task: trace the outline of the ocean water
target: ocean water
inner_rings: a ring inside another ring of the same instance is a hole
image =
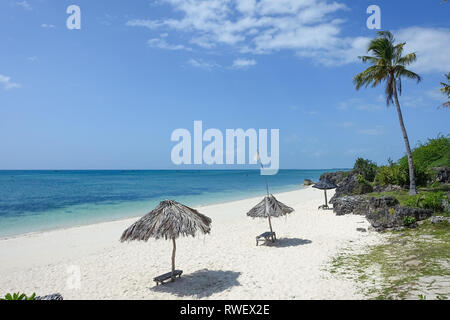
[[[0,237],[6,237],[25,233],[41,231],[144,215],[165,199],[173,199],[190,206],[195,206],[241,199],[265,194],[265,179],[258,170],[152,170],[146,171],[118,170],[116,171],[0,171]],[[280,170],[277,175],[267,177],[271,193],[297,189],[302,187],[304,179],[318,180],[321,174],[332,170]]]

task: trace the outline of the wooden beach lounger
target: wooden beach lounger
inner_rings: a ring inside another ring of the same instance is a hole
[[[259,241],[263,241],[265,242],[269,240],[272,240],[270,241],[275,242],[276,238],[276,236],[275,232],[266,232],[256,237],[256,244],[258,247],[258,243]]]
[[[172,272],[169,272],[162,275],[158,276],[153,279],[156,283],[157,285],[162,284],[164,284],[164,281],[167,280],[171,279],[172,275]],[[175,270],[174,272],[174,276],[180,278],[183,272],[182,270]]]

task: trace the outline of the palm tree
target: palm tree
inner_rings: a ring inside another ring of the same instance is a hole
[[[359,57],[362,61],[371,63],[372,65],[364,71],[356,75],[353,80],[358,91],[363,86],[367,87],[370,85],[374,88],[382,82],[386,82],[386,87],[385,92],[387,105],[395,103],[406,149],[409,168],[410,187],[409,194],[413,195],[417,194],[414,173],[414,167],[411,150],[407,133],[405,127],[398,97],[401,93],[402,87],[401,82],[401,78],[408,78],[416,80],[417,82],[421,81],[421,77],[417,74],[405,68],[416,60],[416,53],[410,53],[402,56],[405,43],[395,44],[393,35],[388,31],[378,31],[378,37],[372,40],[369,44],[367,52],[372,52],[374,56],[363,56]]]
[[[449,100],[450,98],[450,85],[446,83],[441,82],[442,88],[441,87],[441,92],[446,95]],[[448,101],[443,104],[444,107],[450,107],[450,101]],[[448,77],[447,78],[447,82],[448,80],[450,83],[450,72],[444,76]]]

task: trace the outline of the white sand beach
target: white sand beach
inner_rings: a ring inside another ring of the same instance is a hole
[[[176,267],[184,271],[180,280],[160,286],[154,286],[153,277],[170,271],[172,246],[170,241],[151,239],[147,242],[119,243],[121,234],[136,218],[31,234],[0,240],[0,294],[16,291],[41,295],[61,293],[65,299],[356,299],[363,298],[358,291],[355,283],[327,272],[327,264],[340,250],[351,243],[353,247],[364,248],[369,244],[382,241],[382,236],[374,232],[360,232],[355,229],[359,227],[368,228],[368,223],[364,217],[355,215],[337,216],[331,211],[318,210],[317,207],[323,203],[323,191],[311,188],[306,188],[274,195],[281,201],[295,209],[288,217],[273,219],[273,226],[279,240],[275,245],[255,246],[255,236],[269,229],[267,219],[250,219],[245,213],[260,201],[261,197],[196,208],[202,213],[213,219],[211,234],[194,238],[180,238],[177,242]],[[77,271],[80,270],[80,282],[76,283]]]

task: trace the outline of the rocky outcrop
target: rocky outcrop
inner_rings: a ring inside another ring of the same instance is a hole
[[[442,206],[443,210],[449,212],[450,210],[450,192],[447,192],[446,196],[442,201]]]
[[[450,223],[450,217],[437,216],[433,216],[432,218],[431,216],[430,222],[433,224],[440,223],[445,221],[449,223]]]
[[[336,185],[340,185],[343,180],[349,175],[349,172],[339,171],[335,172],[330,172],[324,173],[320,176],[320,180],[322,181],[324,180],[328,180]]]
[[[367,212],[369,203],[369,199],[364,196],[344,196],[342,197],[334,197],[329,201],[333,206],[333,211],[338,215],[354,214],[361,215],[365,215]]]
[[[338,215],[352,214],[361,215],[365,215],[369,212],[369,208],[372,207],[373,209],[387,207],[387,208],[396,206],[398,203],[397,199],[391,196],[380,197],[380,198],[369,197],[362,195],[355,196],[345,196],[338,198],[334,198],[329,201],[333,204],[333,209],[337,216]]]
[[[435,172],[436,180],[437,182],[442,183],[450,183],[450,167],[437,167],[431,169]]]
[[[432,210],[426,209],[405,207],[398,205],[398,201],[393,197],[384,197],[380,198],[371,198],[366,216],[366,218],[375,230],[379,231],[387,229],[403,227],[405,223],[404,220],[405,217],[412,217],[416,221],[420,221],[428,218],[433,214]]]
[[[341,171],[329,173],[325,173],[321,175],[320,180],[328,180],[337,185],[335,192],[335,194],[332,199],[351,195],[359,195],[369,193],[373,191],[373,187],[368,183],[362,183],[358,181],[358,173],[353,170],[345,172]]]
[[[314,184],[314,182],[312,180],[308,179],[304,179],[304,186],[309,186]]]
[[[389,208],[397,206],[399,203],[397,199],[395,197],[391,196],[382,196],[384,197],[380,197],[374,198],[376,197],[371,197],[369,201],[369,205],[373,208],[384,208],[388,207]]]
[[[415,221],[420,221],[428,218],[432,215],[432,211],[427,209],[413,208],[400,206],[398,201],[394,196],[374,197],[370,197],[362,195],[358,195],[356,196],[347,196],[331,199],[330,201],[333,205],[333,209],[336,215],[355,214],[360,215],[364,215],[371,225],[373,229],[380,231],[386,229],[404,227],[404,217],[413,217]]]
[[[400,186],[396,185],[378,186],[378,185],[373,188],[374,193],[375,192],[385,192],[400,191],[404,189]]]

